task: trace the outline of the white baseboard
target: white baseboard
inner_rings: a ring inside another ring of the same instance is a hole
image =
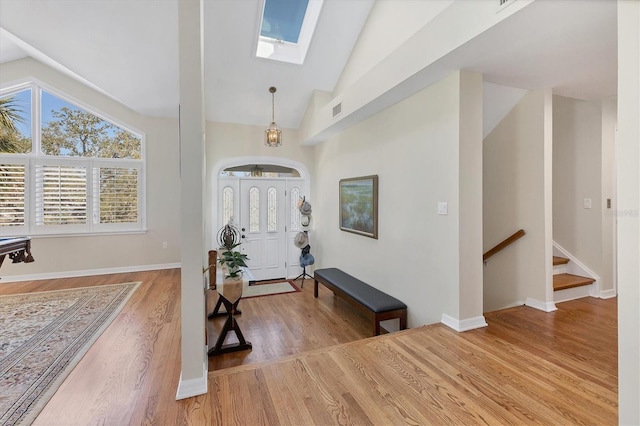
[[[617,295],[616,291],[613,289],[608,289],[610,290],[605,290],[601,291],[599,297],[603,299],[607,299],[616,297]]]
[[[613,298],[617,296],[615,290],[611,289],[599,292],[600,293],[594,292],[595,283],[590,286],[585,286],[560,290],[554,292],[554,299],[555,303],[558,303],[577,299],[587,297],[591,297],[605,299]]]
[[[553,301],[549,302],[544,302],[531,298],[527,297],[525,301],[525,305],[546,312],[550,312],[558,310]]]
[[[185,380],[182,379],[182,374],[181,374],[176,395],[176,400],[179,400],[200,395],[206,394],[208,391],[208,373],[207,364],[208,360],[206,358],[203,367],[203,372],[202,376],[193,379]]]
[[[36,274],[9,276],[3,276],[1,283],[28,281],[50,279],[67,278],[85,276],[103,275],[107,274],[135,272],[157,270],[180,268],[182,263],[170,263],[168,264],[142,265],[123,267],[119,267],[98,269],[86,270],[68,271]]]
[[[487,325],[484,316],[479,316],[462,320],[459,320],[450,316],[446,314],[442,314],[441,322],[445,325],[459,332],[462,332],[478,328],[486,327]]]

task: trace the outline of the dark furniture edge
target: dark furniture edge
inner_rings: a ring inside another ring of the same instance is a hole
[[[319,282],[332,291],[334,294],[339,296],[357,309],[366,314],[369,319],[373,322],[373,330],[374,336],[380,335],[380,321],[391,319],[399,318],[400,322],[400,330],[406,329],[407,315],[407,310],[406,308],[376,313],[354,299],[347,293],[321,277],[318,277],[314,272],[314,297],[318,298],[318,284]]]

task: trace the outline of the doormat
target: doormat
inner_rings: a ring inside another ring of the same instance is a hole
[[[271,281],[263,283],[257,282],[244,288],[242,297],[243,299],[250,298],[268,296],[279,294],[292,293],[301,291],[293,282],[292,280],[283,280],[279,281]]]

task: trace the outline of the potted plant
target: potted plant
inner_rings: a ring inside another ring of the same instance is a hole
[[[240,267],[247,267],[246,260],[248,260],[247,255],[233,250],[233,249],[241,244],[236,244],[227,249],[226,251],[222,252],[219,261],[220,264],[226,266],[227,270],[226,278],[238,279],[241,275]]]

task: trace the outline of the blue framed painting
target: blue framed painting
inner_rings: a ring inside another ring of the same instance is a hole
[[[376,239],[378,238],[378,175],[342,179],[339,182],[339,203],[340,229],[344,231],[354,233]]]

